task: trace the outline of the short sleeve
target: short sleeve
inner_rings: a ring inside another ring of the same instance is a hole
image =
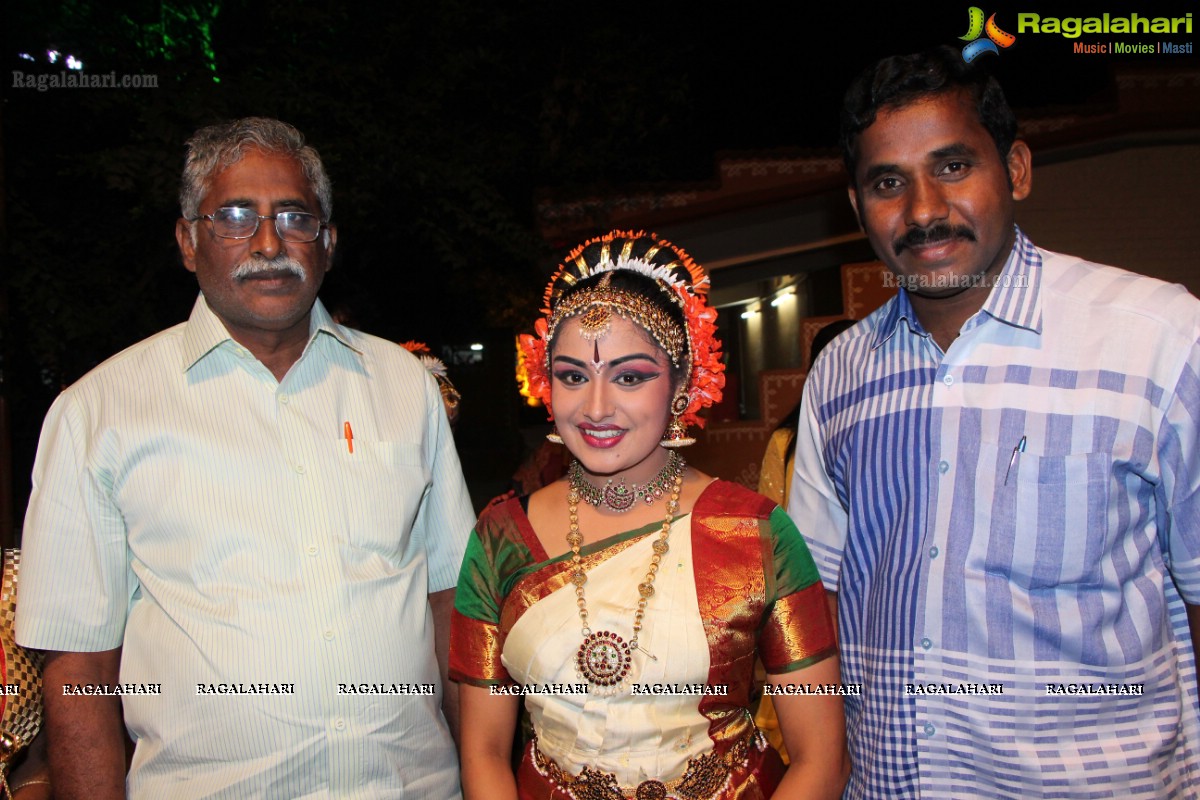
[[[501,599],[498,590],[498,578],[481,542],[477,531],[473,531],[469,539],[458,581],[452,618],[449,664],[449,675],[454,680],[480,686],[507,684],[511,680],[501,661],[503,643],[499,631],[499,611]]]
[[[516,573],[531,563],[532,556],[521,535],[516,515],[522,513],[519,499],[514,498],[486,510],[470,535],[459,575],[451,627],[449,676],[455,680],[481,686],[508,684],[513,682],[501,661],[504,641],[500,629],[501,612],[506,594],[506,587]]]
[[[413,526],[413,533],[424,541],[428,560],[429,593],[453,588],[463,556],[466,539],[474,521],[474,515],[454,441],[438,388],[432,376],[422,368],[424,396],[427,412],[424,446],[427,461],[430,465],[430,484]]]
[[[111,497],[112,472],[104,464],[105,445],[89,432],[88,419],[76,395],[71,390],[57,398],[46,418],[33,471],[33,488],[23,533],[20,600],[15,631],[19,643],[30,648],[75,652],[97,652],[121,647],[130,601],[139,584],[128,564],[126,530],[122,513]]]
[[[848,516],[828,472],[818,416],[819,394],[817,389],[822,373],[819,365],[831,363],[829,358],[823,358],[805,383],[796,437],[796,445],[792,479],[788,499],[787,512],[800,530],[809,546],[823,582],[829,591],[837,591],[843,553],[848,533]]]
[[[769,519],[769,528],[772,539],[772,566],[774,570],[775,596],[769,608],[759,642],[760,655],[768,673],[775,674],[790,672],[818,662],[836,653],[836,638],[824,587],[804,540],[795,525],[785,512],[776,507]]]

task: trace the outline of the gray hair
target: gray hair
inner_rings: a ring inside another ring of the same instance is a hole
[[[331,184],[317,151],[304,143],[303,135],[294,127],[282,121],[260,117],[249,117],[205,127],[197,131],[186,143],[187,150],[179,198],[183,217],[190,220],[198,216],[200,204],[216,173],[240,161],[247,147],[255,147],[267,153],[293,157],[299,162],[318,200],[322,219],[328,221],[332,214],[332,195]]]

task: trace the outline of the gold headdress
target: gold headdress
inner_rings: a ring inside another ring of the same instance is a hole
[[[553,338],[562,322],[571,318],[580,318],[584,337],[598,338],[607,332],[613,313],[644,328],[677,367],[684,366],[687,370],[686,389],[673,409],[680,425],[704,424],[696,412],[720,400],[724,381],[720,342],[715,337],[716,311],[707,305],[708,278],[704,270],[681,249],[666,240],[641,232],[614,231],[576,247],[553,275],[544,295],[543,316],[535,322],[536,336],[523,335],[519,338],[528,375],[529,393],[544,402],[553,419],[548,355]],[[684,330],[665,312],[640,293],[611,286],[611,274],[621,270],[634,271],[651,279],[671,302],[680,308],[686,324]],[[600,273],[610,273],[593,285],[563,297],[573,285]]]

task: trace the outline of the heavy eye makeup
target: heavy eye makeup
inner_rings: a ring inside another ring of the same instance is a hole
[[[661,377],[665,371],[665,367],[659,364],[652,356],[645,354],[633,354],[615,359],[600,368],[600,374],[619,387],[633,388]],[[559,355],[554,358],[553,377],[566,386],[577,386],[588,382],[592,377],[588,370],[594,367],[569,356]]]
[[[612,382],[623,387],[634,387],[656,379],[660,377],[662,373],[658,370],[641,370],[630,368],[618,370],[612,378]]]
[[[587,382],[587,375],[581,370],[574,367],[563,366],[555,368],[552,372],[554,379],[568,386],[580,385]]]

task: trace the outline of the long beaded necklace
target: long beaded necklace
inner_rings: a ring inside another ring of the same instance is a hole
[[[683,479],[682,465],[674,477],[659,538],[652,543],[653,552],[645,578],[638,586],[639,598],[633,620],[633,634],[628,642],[612,631],[592,631],[588,623],[588,613],[584,587],[588,577],[582,565],[581,548],[583,541],[578,522],[579,489],[572,481],[568,489],[569,531],[566,538],[572,553],[571,580],[574,584],[581,623],[583,640],[576,654],[577,673],[592,686],[600,696],[615,694],[628,678],[632,667],[632,654],[638,647],[639,635],[648,601],[654,592],[653,584],[662,558],[669,550],[668,539],[673,518],[678,509]]]
[[[665,493],[686,468],[686,461],[676,452],[671,450],[664,466],[655,477],[643,484],[626,484],[623,477],[616,483],[610,478],[602,489],[588,481],[578,460],[573,460],[567,472],[571,486],[576,490],[583,501],[594,507],[605,506],[615,511],[622,512],[627,511],[640,499],[650,506]]]

